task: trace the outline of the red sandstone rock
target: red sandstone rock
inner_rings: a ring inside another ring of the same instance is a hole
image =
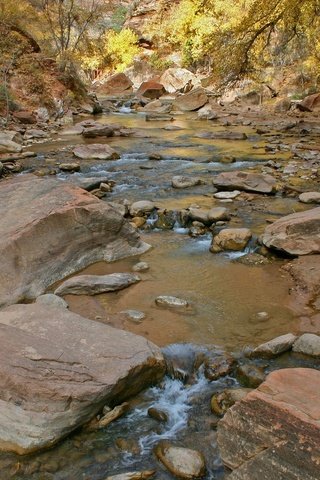
[[[152,100],[157,99],[163,95],[166,92],[164,86],[160,83],[151,80],[149,81],[143,82],[140,86],[137,92],[137,95],[140,96],[148,98]]]

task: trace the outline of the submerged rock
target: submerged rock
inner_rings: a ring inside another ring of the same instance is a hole
[[[240,251],[244,249],[251,238],[252,234],[250,230],[246,228],[229,228],[221,230],[213,239],[210,249],[211,253],[217,253],[226,250],[236,251]]]
[[[128,273],[113,273],[115,274],[101,275],[84,275],[72,277],[64,282],[54,291],[55,295],[63,296],[68,294],[79,295],[93,295],[121,290],[140,281],[140,276]]]
[[[79,158],[84,159],[95,159],[108,160],[119,159],[120,155],[113,149],[109,145],[103,144],[92,144],[88,145],[83,145],[76,147],[73,151],[74,155]]]
[[[185,300],[177,297],[171,296],[159,296],[155,299],[155,303],[159,306],[166,307],[180,308],[184,308],[188,306],[190,304]]]
[[[178,176],[174,176],[172,179],[172,184],[173,188],[181,189],[195,186],[200,185],[203,183],[200,177],[188,177],[180,175]]]
[[[142,242],[136,232],[129,224],[115,209],[84,190],[65,182],[50,178],[39,178],[32,175],[23,175],[0,183],[1,220],[0,227],[0,248],[2,260],[0,275],[0,305],[10,304],[26,299],[32,299],[42,294],[52,284],[98,261],[112,261],[132,255],[143,253],[150,247]]]
[[[212,181],[214,186],[221,189],[242,190],[250,192],[270,194],[276,193],[276,180],[272,176],[267,174],[249,173],[241,171],[237,171],[235,172],[224,172],[217,175]]]
[[[0,323],[1,349],[0,374],[2,381],[2,388],[0,394],[0,449],[22,454],[33,452],[51,446],[96,415],[106,405],[112,406],[122,402],[139,391],[162,378],[165,368],[163,358],[159,349],[144,338],[82,317],[62,308],[53,308],[36,304],[22,305],[9,306],[0,311]]]
[[[191,449],[173,446],[166,442],[161,442],[155,449],[155,454],[163,464],[169,471],[171,473],[178,478],[183,479],[190,480],[203,477],[205,473],[206,469],[204,457],[200,452]]]
[[[131,472],[110,476],[109,476],[104,480],[147,480],[155,475],[156,471],[154,470],[148,470],[150,471]]]
[[[293,480],[309,479],[314,480],[319,479],[319,468],[320,448],[319,444],[320,426],[319,396],[320,388],[320,372],[314,369],[296,368],[279,370],[271,373],[267,378],[265,382],[232,407],[218,424],[218,445],[223,463],[233,471],[228,478],[232,480],[252,480],[289,478]]]

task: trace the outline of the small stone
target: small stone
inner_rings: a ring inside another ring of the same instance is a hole
[[[141,228],[144,225],[146,224],[146,218],[142,217],[135,217],[131,219],[131,224],[135,224],[133,225],[137,228]]]
[[[59,169],[63,171],[77,172],[80,171],[80,165],[77,163],[63,163],[59,165]]]
[[[168,417],[167,413],[163,411],[153,407],[150,407],[148,410],[148,416],[160,422],[164,422],[164,423],[168,421]]]
[[[180,308],[184,308],[188,306],[190,304],[185,300],[177,297],[171,296],[159,296],[155,299],[155,303],[159,306],[166,307]]]
[[[213,194],[214,198],[224,200],[230,200],[235,198],[240,195],[241,192],[237,190],[233,190],[235,191],[221,191]]]
[[[228,409],[232,406],[238,401],[244,398],[248,393],[253,390],[250,388],[238,388],[234,389],[227,389],[220,393],[213,395],[211,399],[211,409],[212,413],[217,414],[215,415],[221,416],[225,414]]]
[[[206,470],[204,457],[200,452],[186,448],[178,447],[171,445],[166,442],[160,442],[155,449],[155,454],[167,469],[175,476],[181,479],[191,480],[203,477]]]
[[[188,188],[199,185],[203,183],[201,179],[198,177],[188,177],[184,176],[180,175],[182,176],[174,176],[172,179],[172,187],[174,188],[181,189]]]
[[[153,202],[146,200],[140,200],[142,201],[135,202],[131,205],[130,210],[130,215],[133,217],[140,217],[146,214],[150,213],[155,209],[155,205]]]
[[[211,381],[214,381],[221,377],[226,375],[230,373],[233,367],[235,362],[234,358],[229,355],[225,354],[220,354],[218,355],[213,355],[206,359],[204,363],[205,370],[204,373],[206,378]]]
[[[128,319],[135,323],[141,323],[146,316],[144,313],[136,310],[124,310],[126,311],[121,311],[120,313],[125,315],[129,318]]]
[[[130,406],[129,403],[125,402],[115,407],[110,411],[108,412],[101,418],[99,420],[95,418],[88,424],[87,423],[86,430],[89,431],[94,431],[107,427],[108,425],[122,416],[128,411]]]
[[[149,270],[149,264],[146,262],[139,262],[133,266],[132,269],[135,272],[144,272]]]
[[[265,380],[265,376],[263,368],[254,365],[248,364],[238,366],[237,371],[237,376],[241,384],[246,387],[253,388],[257,387]]]

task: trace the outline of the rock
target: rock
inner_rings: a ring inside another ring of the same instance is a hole
[[[238,366],[236,373],[238,379],[241,385],[245,387],[254,388],[258,387],[265,379],[265,376],[263,368],[257,366],[252,364],[246,364]]]
[[[58,307],[65,308],[69,308],[68,304],[65,300],[58,296],[54,294],[43,294],[36,298],[36,302],[37,304],[49,306],[57,308]]]
[[[253,390],[250,388],[235,388],[233,389],[225,389],[223,392],[213,395],[211,399],[211,409],[212,413],[217,414],[215,415],[221,416],[225,414],[227,410],[233,406],[237,402],[241,400],[246,397],[248,393]]]
[[[5,153],[20,153],[22,150],[22,146],[19,144],[15,142],[10,140],[4,136],[1,135],[0,138],[0,154]]]
[[[148,470],[150,471],[145,471],[137,472],[137,471],[120,474],[112,476],[108,476],[105,480],[147,480],[155,475],[156,471],[154,470]]]
[[[198,236],[204,235],[207,231],[207,229],[204,223],[197,221],[193,221],[188,233],[189,233],[190,236],[194,238]]]
[[[161,410],[157,409],[153,407],[150,407],[148,410],[148,416],[160,422],[164,422],[165,424],[168,420],[168,416],[167,413]]]
[[[166,210],[158,210],[157,215],[157,219],[153,225],[154,228],[159,228],[163,230],[168,230],[173,229],[176,223],[177,219],[177,212],[172,210],[168,210],[164,209]]]
[[[155,303],[159,306],[163,307],[184,308],[188,306],[190,304],[185,300],[177,297],[171,296],[159,296],[155,299]]]
[[[33,113],[29,111],[19,111],[13,113],[14,118],[15,118],[22,123],[27,124],[36,124],[37,120]]]
[[[320,336],[313,334],[309,333],[305,333],[298,338],[293,345],[293,351],[314,357],[320,357]]]
[[[102,261],[112,261],[132,255],[138,255],[148,249],[148,245],[141,241],[137,233],[121,215],[107,203],[100,201],[88,192],[69,183],[52,178],[41,178],[27,174],[0,182],[1,221],[0,226],[0,249],[2,261],[0,275],[0,306],[38,297],[51,285],[95,262]]]
[[[148,112],[154,112],[162,114],[165,114],[170,113],[172,107],[169,103],[169,105],[163,104],[159,100],[156,100],[152,101],[143,107],[143,111]]]
[[[73,150],[74,155],[79,158],[84,159],[95,159],[108,160],[119,159],[120,155],[113,149],[109,145],[103,144],[92,144],[88,145],[81,145],[77,147]]]
[[[136,217],[143,216],[146,214],[150,213],[155,209],[155,205],[153,202],[146,200],[141,200],[143,201],[138,201],[133,203],[130,208],[130,214],[132,217]]]
[[[199,85],[200,83],[197,77],[193,73],[186,69],[182,68],[169,68],[164,72],[160,78],[160,82],[168,93],[175,93],[179,91],[184,89],[190,82],[195,86]]]
[[[274,178],[268,174],[264,174],[250,173],[239,171],[235,171],[231,172],[224,172],[217,175],[213,180],[213,185],[220,189],[232,190],[236,189],[251,192],[269,194],[274,194],[276,191],[276,182]]]
[[[163,95],[166,91],[164,86],[160,83],[150,80],[151,81],[146,81],[141,84],[137,92],[137,96],[144,97],[152,100],[157,99]]]
[[[226,221],[230,219],[230,215],[228,213],[226,208],[222,207],[217,207],[209,210],[207,215],[208,219],[209,222],[214,223],[212,222],[222,221]]]
[[[199,87],[190,91],[189,93],[184,94],[177,97],[174,102],[174,106],[180,110],[185,111],[194,111],[199,109],[205,105],[208,101],[208,98],[206,94],[205,90]]]
[[[8,140],[14,142],[18,144],[23,144],[23,139],[22,135],[18,132],[14,130],[8,130],[0,132],[0,145],[2,140]]]
[[[287,98],[283,98],[285,99],[279,99],[281,100],[277,101],[274,107],[275,114],[276,113],[285,113],[289,111],[291,107],[291,100]]]
[[[183,188],[187,188],[195,186],[200,185],[204,182],[198,177],[188,177],[180,175],[178,176],[174,176],[172,179],[172,187],[174,188],[178,188],[182,189]]]
[[[139,262],[133,266],[132,269],[135,272],[143,272],[148,271],[150,267],[149,266],[147,262]]]
[[[76,172],[80,171],[80,165],[77,163],[63,163],[59,165],[59,168],[61,171]]]
[[[131,92],[133,83],[131,81],[124,73],[117,73],[110,76],[105,79],[96,87],[96,91],[100,94],[104,94],[109,95],[125,93]]]
[[[40,107],[34,111],[34,113],[36,116],[37,122],[41,122],[46,123],[49,121],[50,117],[50,115],[48,109],[45,107]]]
[[[318,93],[314,93],[316,94],[309,95],[302,100],[302,102],[297,104],[297,108],[302,111],[307,112],[311,112],[318,111],[320,107],[320,94]]]
[[[262,241],[265,246],[269,248],[273,248],[287,253],[293,255],[306,255],[316,253],[320,253],[320,206],[313,209],[288,215],[277,220],[272,224],[266,227],[264,234],[262,236]]]
[[[296,480],[306,479],[315,480],[319,479],[319,461],[320,455],[319,438],[320,428],[319,423],[320,415],[319,406],[320,372],[314,369],[297,368],[274,371],[268,376],[265,382],[230,409],[219,423],[217,441],[223,463],[234,472],[227,477],[231,480],[291,479]]]
[[[110,137],[114,136],[114,130],[110,125],[100,124],[97,123],[96,125],[88,127],[83,129],[82,134],[85,138],[106,137]]]
[[[134,454],[138,454],[138,456],[141,452],[141,449],[139,445],[139,439],[131,438],[121,438],[121,437],[116,439],[115,443],[118,449],[122,451],[128,452]]]
[[[231,140],[244,140],[248,139],[246,134],[242,132],[237,132],[231,131],[225,130],[227,131],[209,132],[201,132],[195,135],[195,137],[200,138],[210,139]]]
[[[206,358],[204,364],[205,369],[204,373],[206,378],[211,381],[214,381],[221,377],[226,375],[230,373],[233,367],[235,362],[234,358],[229,355],[225,354],[213,354]]]
[[[99,420],[95,418],[89,422],[90,423],[86,425],[86,430],[90,431],[94,431],[99,430],[103,428],[105,428],[111,423],[121,417],[126,413],[128,412],[129,408],[129,403],[125,402],[120,405],[118,405],[111,410],[105,413]]]
[[[121,290],[142,280],[136,275],[128,273],[112,273],[114,274],[102,275],[81,275],[73,277],[65,281],[55,290],[54,294],[61,296],[70,294],[77,295],[93,295]]]
[[[53,308],[36,304],[27,305],[21,304],[8,307],[0,311],[1,359],[1,368],[2,390],[0,394],[0,449],[21,454],[31,453],[40,449],[50,447],[96,415],[104,405],[115,405],[138,393],[142,389],[162,378],[165,369],[163,358],[158,348],[143,338],[82,317],[63,308]]]
[[[277,356],[287,351],[291,350],[293,344],[298,337],[290,333],[288,334],[279,336],[267,342],[262,344],[257,347],[250,353],[250,357],[255,358],[272,358]]]
[[[252,234],[250,230],[246,228],[230,228],[221,230],[213,239],[210,249],[211,252],[216,253],[226,250],[236,251],[240,251],[244,249],[251,238]]]
[[[124,315],[130,320],[135,323],[140,323],[144,320],[146,316],[143,312],[135,310],[127,310],[119,312]]]
[[[155,449],[155,453],[158,458],[169,471],[171,473],[178,478],[190,480],[203,477],[206,471],[205,461],[203,456],[200,452],[186,448],[178,447],[171,445],[166,442],[160,442]]]
[[[207,104],[198,110],[198,118],[201,119],[211,120],[215,120],[218,118],[218,114],[217,113],[214,109],[212,105],[208,104]]]
[[[173,120],[173,116],[162,113],[150,113],[145,116],[145,120],[148,121],[171,121]]]
[[[44,139],[49,137],[48,131],[47,133],[46,131],[39,129],[28,129],[25,133],[24,138],[28,140],[29,139]]]
[[[90,192],[91,191],[100,188],[101,183],[109,183],[109,180],[104,177],[87,177],[77,176],[73,176],[68,178],[68,182],[72,182],[72,184],[74,184],[79,187]],[[108,203],[116,209],[115,205],[119,205],[112,202]]]
[[[306,204],[313,203],[320,203],[320,192],[305,192],[299,195],[299,201],[301,201],[303,203],[308,203]]]
[[[236,190],[228,192],[227,190],[226,192],[224,191],[218,192],[213,194],[213,197],[218,199],[221,200],[227,200],[231,199],[231,200],[235,198],[241,194],[241,192],[237,190]]]
[[[189,208],[189,212],[188,215],[191,220],[194,221],[202,222],[204,224],[210,223],[208,220],[208,210],[206,210],[199,208]]]

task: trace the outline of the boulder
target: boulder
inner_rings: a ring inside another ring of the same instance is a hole
[[[23,144],[23,139],[22,135],[18,132],[14,130],[7,130],[0,132],[0,143],[1,145],[1,140],[9,140],[18,144]]]
[[[209,210],[207,215],[208,219],[209,222],[226,221],[230,219],[230,215],[228,213],[226,208],[222,207],[216,207]]]
[[[81,145],[77,147],[73,150],[73,154],[77,157],[83,159],[95,159],[108,160],[119,159],[120,155],[113,149],[109,145],[103,144],[91,144],[87,145]]]
[[[136,275],[128,273],[114,273],[107,275],[81,275],[73,277],[63,282],[55,291],[55,295],[63,296],[68,294],[79,295],[94,295],[107,292],[112,292],[124,289],[140,281],[140,277]]]
[[[206,471],[205,461],[203,455],[198,451],[186,448],[177,447],[166,442],[160,442],[155,449],[155,454],[167,469],[177,478],[182,479],[190,480],[203,477]]]
[[[299,195],[299,201],[301,201],[303,203],[308,203],[306,204],[313,203],[320,203],[320,192],[305,192]]]
[[[172,187],[174,188],[178,188],[182,189],[183,188],[187,188],[195,186],[200,185],[203,183],[200,177],[188,177],[180,175],[178,176],[174,176],[172,179]]]
[[[82,317],[62,308],[53,308],[36,304],[9,306],[0,311],[0,335],[1,339],[0,366],[1,387],[0,398],[0,449],[21,454],[29,453],[51,446],[91,419],[106,405],[113,407],[146,387],[162,378],[165,368],[160,349],[143,338]]]
[[[182,111],[194,111],[199,109],[205,105],[209,101],[205,90],[200,87],[192,90],[188,93],[181,95],[176,98],[174,102],[174,106],[178,109]]]
[[[267,342],[260,345],[253,350],[250,354],[251,357],[273,358],[289,350],[291,350],[292,346],[297,338],[294,334],[289,333],[289,334],[279,336]]]
[[[28,174],[0,182],[1,221],[0,226],[0,249],[2,261],[0,276],[0,305],[15,303],[23,300],[38,297],[51,285],[97,261],[113,261],[127,256],[140,254],[150,247],[140,240],[139,236],[126,220],[113,208],[108,204],[100,201],[93,195],[69,183],[50,178],[40,178]]]
[[[14,112],[13,115],[17,120],[24,124],[36,124],[37,120],[35,115],[30,111],[20,111],[18,112]]]
[[[85,138],[106,137],[112,137],[114,134],[114,129],[109,125],[100,124],[96,124],[96,125],[88,127],[83,129],[82,134]]]
[[[22,151],[22,147],[20,144],[15,142],[11,140],[6,136],[1,134],[0,139],[0,154],[7,153],[19,153]]]
[[[134,217],[138,217],[152,212],[155,208],[155,204],[151,201],[145,200],[141,200],[143,201],[138,201],[133,203],[130,208],[130,215]]]
[[[194,86],[199,85],[199,81],[195,75],[187,69],[181,68],[169,68],[161,75],[160,81],[163,85],[167,92],[174,93],[185,88],[187,84],[191,82]]]
[[[293,351],[314,357],[320,357],[320,336],[314,334],[308,333],[304,333],[306,334],[301,335],[295,342],[293,346]]]
[[[162,84],[155,81],[149,80],[151,81],[146,81],[141,84],[137,92],[137,96],[142,97],[144,97],[153,100],[160,98],[166,92],[165,88]]]
[[[292,255],[305,255],[315,253],[320,253],[320,206],[313,209],[288,215],[277,220],[266,228],[261,240],[265,246],[285,252]]]
[[[96,91],[101,94],[111,95],[116,94],[127,93],[131,93],[133,84],[129,78],[123,73],[117,73],[108,77],[104,80],[96,87]]]
[[[302,100],[302,102],[298,103],[297,106],[298,109],[305,112],[309,112],[318,111],[320,107],[320,93],[314,93],[316,94],[309,95]]]
[[[319,478],[319,468],[320,448],[319,444],[320,426],[320,409],[319,405],[320,383],[320,372],[313,369],[297,368],[279,370],[271,373],[263,384],[229,409],[218,425],[217,441],[223,463],[233,471],[227,478],[231,480],[266,480],[270,479],[315,480]]]
[[[272,176],[267,174],[249,173],[241,171],[234,171],[232,172],[224,172],[217,175],[212,181],[214,186],[220,189],[233,190],[240,190],[257,193],[268,194],[274,194],[276,191],[276,181]]]
[[[216,253],[227,250],[236,251],[240,251],[244,249],[251,238],[252,234],[250,230],[246,228],[229,228],[221,230],[213,239],[210,249],[211,253]]]

